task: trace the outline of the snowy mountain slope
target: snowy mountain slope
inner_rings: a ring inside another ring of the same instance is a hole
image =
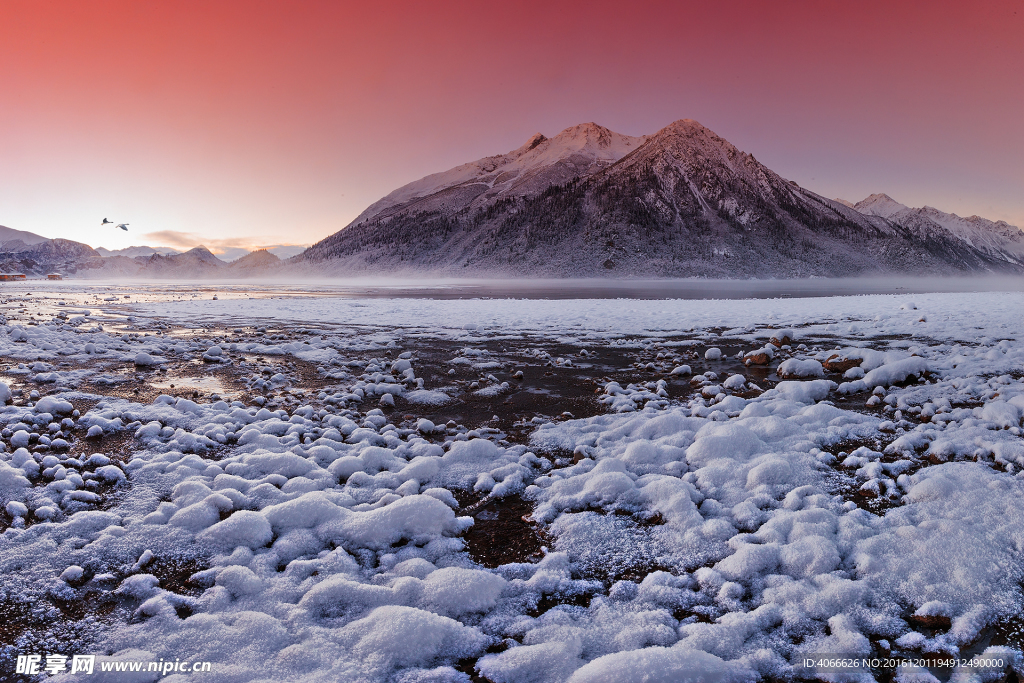
[[[980,251],[996,258],[1024,264],[1024,231],[1003,221],[991,221],[975,215],[966,218],[931,207],[911,208],[894,200],[886,194],[873,194],[852,206],[863,214],[883,217],[892,222],[915,231],[943,229]]]
[[[13,229],[5,226],[0,226],[0,245],[6,245],[6,243],[17,240],[26,245],[31,245],[46,241],[48,239],[37,234],[31,232]]]
[[[86,244],[64,239],[45,239],[28,245],[22,239],[15,239],[0,245],[0,271],[11,272],[20,272],[30,275],[41,275],[51,272],[74,273],[84,261],[99,257],[98,253]]]
[[[882,216],[866,215],[840,202],[823,198],[786,180],[694,120],[680,120],[645,138],[627,138],[590,124],[569,129],[548,142],[537,137],[510,154],[462,166],[403,187],[371,207],[351,225],[310,248],[294,261],[309,272],[346,273],[380,270],[475,275],[781,277],[831,276],[873,273],[983,272],[1021,269],[1016,261],[977,249],[938,224],[900,225]]]
[[[942,212],[932,207],[926,206],[918,210],[921,215],[938,224],[979,249],[997,249],[1009,252],[1020,258],[1024,256],[1024,232],[1019,228],[1002,221],[991,221],[975,215],[965,218],[952,214]]]
[[[550,140],[538,132],[521,147],[507,154],[488,157],[439,173],[430,175],[401,187],[372,205],[357,218],[354,224],[391,214],[396,207],[407,209],[414,205],[418,210],[455,205],[462,201],[468,204],[479,203],[495,198],[536,194],[550,186],[562,184],[574,178],[592,173],[620,159],[641,144],[645,139],[618,134],[594,123],[585,123],[566,129]]]

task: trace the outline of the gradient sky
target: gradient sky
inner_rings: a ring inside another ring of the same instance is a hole
[[[826,196],[855,200],[883,191],[906,204],[1024,223],[1024,2],[712,2],[438,2],[143,0],[4,0],[0,5],[0,225],[112,248],[140,244],[230,246],[312,243],[340,229],[372,202],[408,181],[487,155],[510,151],[538,131],[550,136],[575,123],[593,121],[625,134],[649,134],[682,117],[699,121],[789,179]],[[129,233],[98,225],[102,217],[131,224]]]

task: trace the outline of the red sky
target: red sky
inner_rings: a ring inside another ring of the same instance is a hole
[[[381,2],[124,0],[4,0],[0,5],[0,225],[116,248],[136,244],[178,241],[180,246],[312,243],[343,227],[370,203],[404,183],[482,156],[510,151],[536,132],[548,134],[590,120],[633,136],[653,132],[676,119],[695,118],[784,176],[824,195],[857,201],[872,192],[886,192],[903,203],[1024,224],[1024,3],[1020,2],[623,2]],[[98,226],[102,217],[131,223],[129,234]]]

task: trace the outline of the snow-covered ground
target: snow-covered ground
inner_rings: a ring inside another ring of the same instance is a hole
[[[99,672],[109,661],[211,662],[210,681],[573,681],[743,681],[843,677],[801,666],[804,657],[978,656],[1003,662],[992,671],[960,666],[954,680],[998,680],[1019,661],[1024,551],[1024,295],[1019,292],[730,301],[341,299],[329,297],[201,300],[149,291],[142,304],[86,298],[38,302],[22,289],[7,292],[0,353],[14,396],[3,385],[0,566],[4,676],[25,653],[99,654],[95,675],[60,673],[53,680],[157,680],[157,673]],[[427,346],[439,340],[459,348],[449,371],[479,375],[462,395],[498,402],[530,383],[515,372],[533,363],[549,374],[580,367],[598,379],[613,348],[635,355],[634,378],[598,384],[591,418],[536,416],[524,444],[487,425],[436,424],[424,417],[460,390],[425,370]],[[528,517],[511,526],[541,549],[520,561],[484,560],[520,538],[492,538],[493,547],[469,546],[473,530],[520,506]],[[158,393],[167,370],[219,376],[225,395]],[[903,667],[899,680],[932,681],[949,669]],[[516,344],[533,348],[512,363],[501,353]],[[161,681],[192,681],[192,673],[172,673]]]

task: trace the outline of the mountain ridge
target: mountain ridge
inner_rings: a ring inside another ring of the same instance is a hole
[[[1024,230],[1003,221],[992,221],[976,215],[964,217],[928,206],[913,208],[896,201],[885,193],[875,193],[853,205],[859,212],[883,217],[893,222],[912,229],[919,229],[923,226],[945,229],[978,250],[996,257],[1024,264]]]
[[[379,272],[522,276],[797,277],[877,273],[1022,272],[1024,261],[991,243],[977,247],[936,220],[896,221],[869,210],[886,202],[876,196],[863,213],[845,202],[826,199],[782,177],[695,120],[681,119],[646,137],[620,136],[596,124],[576,125],[549,139],[537,134],[511,153],[480,159],[405,185],[370,207],[345,228],[317,243],[290,262],[306,271],[339,274]],[[890,217],[907,208],[885,196],[892,205]]]
[[[31,246],[49,239],[31,232],[13,229],[5,226],[0,225],[0,246],[18,241],[27,246]]]

